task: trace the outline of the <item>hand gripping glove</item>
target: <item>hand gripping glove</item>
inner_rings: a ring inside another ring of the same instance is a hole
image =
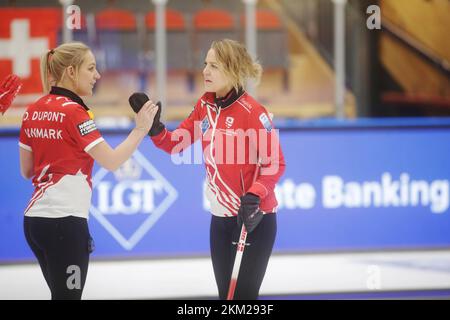
[[[131,107],[135,113],[138,113],[144,104],[149,100],[148,96],[144,93],[136,92],[138,93],[133,93],[129,98],[129,103]],[[151,136],[155,136],[159,134],[165,128],[164,124],[160,122],[161,108],[161,102],[158,101],[156,104],[158,108],[158,110],[156,114],[155,115],[152,126],[148,134]]]
[[[251,193],[248,193],[240,197],[241,203],[238,213],[237,221],[239,226],[241,226],[243,221],[245,226],[248,233],[251,233],[257,226],[263,218],[263,212],[259,209],[260,199],[259,197]]]

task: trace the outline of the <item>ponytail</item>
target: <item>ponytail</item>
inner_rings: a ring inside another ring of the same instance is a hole
[[[50,90],[50,84],[49,79],[50,73],[49,64],[51,57],[54,53],[54,49],[50,50],[45,54],[41,57],[40,65],[41,79],[42,84],[44,92],[44,93],[48,93]]]

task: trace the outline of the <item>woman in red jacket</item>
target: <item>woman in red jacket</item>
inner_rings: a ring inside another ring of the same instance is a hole
[[[24,224],[25,237],[30,247],[37,258],[46,281],[51,291],[51,299],[81,299],[88,269],[89,255],[93,248],[87,222],[91,198],[91,178],[94,159],[106,169],[114,171],[131,156],[150,129],[157,109],[151,101],[147,102],[136,116],[136,126],[122,143],[113,150],[103,138],[94,123],[92,113],[80,97],[92,95],[93,87],[100,76],[96,68],[95,58],[89,48],[81,43],[67,43],[48,51],[41,59],[41,71],[44,90],[47,94],[28,106],[22,120],[19,142],[21,174],[27,179],[32,179],[35,190],[25,211]]]
[[[204,152],[207,182],[205,194],[209,201],[212,215],[210,231],[210,249],[220,299],[226,299],[228,290],[239,236],[241,229],[239,222],[243,221],[248,232],[247,243],[243,256],[236,288],[234,299],[257,299],[274,243],[276,232],[276,214],[277,202],[274,191],[275,185],[285,170],[285,165],[276,130],[266,109],[244,90],[247,79],[252,78],[259,80],[262,68],[258,63],[254,62],[242,44],[232,40],[214,41],[206,57],[203,73],[205,93],[198,101],[188,118],[173,132],[168,131],[159,120],[160,108],[149,133],[156,146],[171,154],[180,152],[195,141],[201,139]]]

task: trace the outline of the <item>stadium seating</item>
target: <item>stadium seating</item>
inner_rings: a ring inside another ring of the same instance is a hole
[[[183,14],[179,11],[168,9],[166,11],[167,49],[167,65],[168,71],[186,71],[191,69],[192,60],[190,56],[190,39]],[[156,17],[155,12],[151,11],[146,16],[146,26],[149,31],[147,37],[148,45],[152,53],[156,52],[155,33]]]
[[[200,10],[195,13],[193,21],[193,37],[192,41],[194,62],[194,70],[197,71],[202,70],[204,65],[204,60],[213,40],[226,38],[238,40],[238,36],[233,16],[228,11],[219,9],[203,9],[205,10]]]
[[[138,70],[142,65],[140,62],[140,44],[138,40],[138,36],[136,26],[136,20],[133,13],[125,10],[115,9],[107,9],[99,12],[96,16],[96,26],[98,38],[98,44],[104,53],[105,64],[104,66],[107,71]]]
[[[288,90],[288,82],[289,54],[287,42],[287,35],[277,15],[271,11],[267,10],[256,10],[256,17],[257,39],[257,58],[265,70],[280,70],[283,74],[284,89]],[[246,19],[245,14],[241,14],[241,31],[240,39],[243,43],[245,40],[245,27]]]

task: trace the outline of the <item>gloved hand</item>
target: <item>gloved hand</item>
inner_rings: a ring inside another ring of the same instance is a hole
[[[139,111],[145,103],[149,100],[148,96],[144,93],[133,93],[129,98],[129,103],[131,107],[135,113],[138,113]],[[158,101],[156,104],[158,106],[158,110],[154,118],[152,126],[149,132],[149,136],[154,136],[158,135],[161,131],[163,131],[165,127],[163,123],[160,122],[161,108],[161,102]]]
[[[251,193],[248,193],[240,197],[241,201],[240,207],[238,211],[237,221],[239,227],[244,223],[248,233],[251,233],[257,226],[263,217],[263,213],[259,210],[260,199],[258,196]]]
[[[11,105],[14,99],[20,90],[22,85],[18,76],[12,74],[7,76],[0,85],[0,112],[3,114]]]

